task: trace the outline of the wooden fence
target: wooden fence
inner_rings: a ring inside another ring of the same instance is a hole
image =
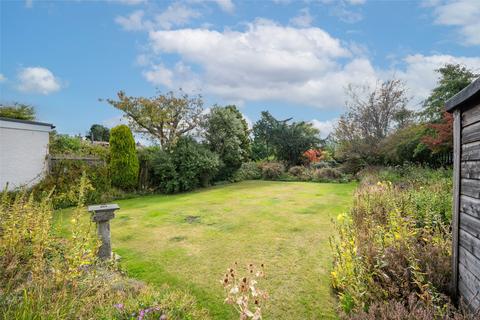
[[[85,163],[91,166],[105,166],[107,162],[103,159],[99,157],[93,156],[81,156],[59,155],[54,155],[56,156],[49,155],[47,158],[48,168],[48,172],[51,173],[53,168],[61,163],[65,161],[80,161]]]

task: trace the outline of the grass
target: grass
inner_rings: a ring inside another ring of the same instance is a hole
[[[334,300],[329,283],[329,274],[331,267],[331,253],[328,240],[334,231],[330,219],[349,208],[355,184],[327,184],[296,182],[248,181],[234,184],[219,186],[179,195],[156,195],[118,201],[120,208],[111,224],[113,250],[122,257],[122,265],[129,275],[155,285],[167,284],[172,287],[185,290],[196,296],[200,304],[209,310],[214,319],[234,319],[238,317],[232,307],[223,303],[224,295],[220,281],[225,270],[236,261],[241,265],[249,263],[265,264],[267,277],[258,287],[269,291],[270,299],[263,313],[265,319],[335,319]],[[63,210],[61,216],[63,221],[68,221],[68,210]]]

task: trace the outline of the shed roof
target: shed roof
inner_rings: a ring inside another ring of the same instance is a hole
[[[21,123],[30,124],[34,125],[47,126],[53,129],[55,127],[53,124],[41,122],[34,121],[28,120],[24,120],[9,118],[0,117],[1,122],[2,121],[5,121]]]
[[[480,98],[480,77],[479,77],[461,91],[451,98],[446,102],[446,111],[450,112],[454,109],[458,107],[462,107],[466,105],[471,101],[476,98]]]

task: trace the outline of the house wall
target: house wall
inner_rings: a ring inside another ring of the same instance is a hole
[[[39,181],[45,174],[47,167],[46,157],[48,154],[48,149],[50,126],[17,122],[0,120],[0,188],[4,188],[7,183],[9,190],[25,185],[30,186]]]
[[[457,239],[454,238],[454,255],[457,249],[457,267],[453,269],[457,273],[457,288],[458,292],[465,302],[469,303],[470,307],[474,310],[480,310],[480,99],[477,99],[468,106],[457,111],[460,114],[456,117],[457,125],[457,129],[460,133],[456,143],[460,142],[460,147],[455,150],[461,154],[457,155],[458,163],[455,169],[458,181],[458,191],[454,200],[457,206],[454,211],[458,218],[458,222],[456,226],[457,230]]]

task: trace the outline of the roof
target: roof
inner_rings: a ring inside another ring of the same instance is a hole
[[[24,120],[9,118],[0,117],[0,120],[3,121],[15,122],[20,123],[36,125],[47,126],[53,129],[55,127],[53,124],[41,122],[34,121],[28,120]]]
[[[479,77],[461,91],[451,98],[446,102],[446,111],[450,112],[457,107],[461,107],[465,106],[468,102],[480,97],[480,78]]]

